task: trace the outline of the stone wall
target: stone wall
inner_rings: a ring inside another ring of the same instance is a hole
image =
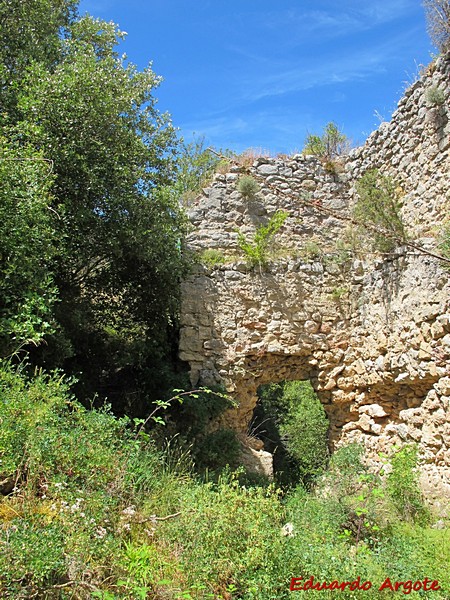
[[[429,495],[450,493],[450,295],[449,273],[441,261],[405,246],[386,256],[360,251],[350,258],[341,251],[349,233],[348,217],[356,198],[355,183],[368,169],[375,168],[394,178],[403,196],[402,215],[409,237],[422,248],[435,251],[439,229],[449,214],[450,202],[450,108],[450,61],[441,58],[406,92],[392,118],[369,137],[364,147],[353,150],[334,173],[316,157],[298,155],[285,159],[258,158],[249,170],[261,186],[257,195],[249,200],[241,196],[236,185],[243,169],[234,165],[227,174],[218,174],[188,212],[194,228],[187,245],[195,252],[216,248],[226,256],[225,264],[209,268],[199,264],[190,278],[184,282],[181,321],[180,357],[190,364],[192,384],[223,384],[239,403],[239,408],[227,412],[223,421],[241,432],[243,440],[256,402],[256,390],[261,384],[288,379],[310,379],[327,412],[331,423],[330,438],[334,445],[359,439],[366,444],[368,461],[376,464],[378,451],[386,452],[392,445],[417,441],[422,457],[422,485]],[[250,237],[259,225],[265,223],[278,210],[286,210],[289,215],[272,248],[273,259],[266,269],[249,269],[237,245],[238,231]],[[431,97],[437,88],[445,97],[444,103],[434,104]],[[251,451],[265,457],[258,446]]]

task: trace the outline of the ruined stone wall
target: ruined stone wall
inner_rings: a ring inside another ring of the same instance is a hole
[[[198,265],[192,276],[184,282],[181,322],[180,357],[189,363],[193,384],[224,384],[240,405],[223,417],[226,423],[244,434],[256,402],[256,390],[261,384],[288,379],[310,379],[327,412],[331,423],[330,437],[334,445],[360,439],[366,444],[368,460],[375,463],[379,451],[385,452],[394,444],[417,442],[422,456],[422,486],[430,494],[450,493],[450,295],[449,273],[439,260],[404,247],[385,257],[362,250],[349,257],[341,250],[350,233],[347,218],[356,199],[355,183],[371,167],[395,178],[403,196],[402,214],[408,234],[419,246],[435,250],[439,229],[449,215],[450,201],[450,61],[441,58],[406,92],[392,118],[371,135],[364,146],[352,151],[335,173],[317,158],[298,155],[284,160],[261,158],[249,169],[260,185],[259,193],[249,201],[238,192],[237,183],[242,170],[236,166],[216,178],[191,207],[189,215],[194,228],[187,243],[195,253],[214,248],[227,256],[224,264],[213,267]],[[286,210],[289,215],[272,248],[273,259],[266,269],[249,269],[237,245],[238,231],[250,237],[259,225],[265,223],[278,210]],[[430,101],[435,88],[446,97],[440,105]]]

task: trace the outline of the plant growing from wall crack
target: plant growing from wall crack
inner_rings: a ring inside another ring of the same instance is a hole
[[[366,172],[356,185],[357,192],[359,197],[353,211],[353,216],[360,224],[360,234],[369,238],[369,242],[374,250],[385,252],[390,252],[397,246],[406,241],[406,234],[400,211],[399,191],[393,179],[387,176],[381,175],[377,169],[373,169]]]
[[[259,265],[261,268],[267,266],[269,258],[269,245],[275,236],[280,230],[288,216],[288,213],[284,211],[277,211],[270,219],[267,225],[258,227],[252,241],[248,241],[242,232],[238,232],[238,243],[239,247],[244,253],[248,264],[252,267]]]
[[[310,134],[307,136],[303,152],[306,154],[318,156],[320,158],[329,163],[335,158],[348,152],[350,144],[349,140],[345,134],[341,132],[336,124],[330,121],[326,126],[322,135]]]
[[[258,183],[252,176],[248,175],[244,175],[239,178],[238,184],[238,189],[239,191],[245,199],[250,199],[257,194],[260,188]]]

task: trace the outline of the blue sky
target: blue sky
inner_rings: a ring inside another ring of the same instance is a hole
[[[320,133],[327,122],[333,121],[359,146],[383,119],[388,121],[406,86],[414,80],[420,64],[429,64],[434,49],[427,34],[424,13],[420,0],[277,0],[81,0],[80,11],[118,24],[128,35],[120,50],[141,69],[152,62],[154,71],[164,79],[156,94],[161,112],[168,111],[186,139],[191,139],[193,133],[205,136],[207,144],[240,152],[249,147],[260,148],[271,153],[291,153],[302,149],[307,133]]]

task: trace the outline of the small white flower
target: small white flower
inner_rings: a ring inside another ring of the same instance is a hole
[[[133,516],[136,512],[136,507],[133,505],[128,506],[130,507],[125,508],[122,512],[122,514],[130,516]]]
[[[107,532],[108,531],[104,528],[100,526],[99,527],[98,526],[94,535],[97,539],[102,539],[106,536]]]
[[[287,537],[293,537],[295,529],[293,524],[289,522],[290,523],[286,523],[282,528],[281,532],[282,536]]]

